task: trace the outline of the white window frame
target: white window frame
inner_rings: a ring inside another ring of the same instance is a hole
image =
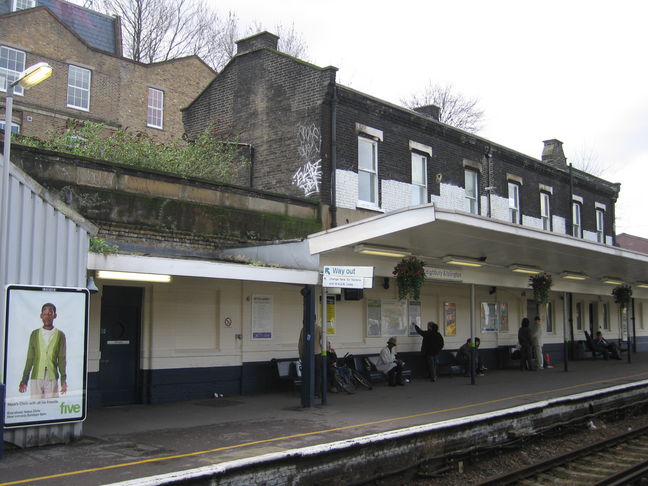
[[[18,124],[12,121],[11,126],[11,132],[15,134],[19,134],[21,126]],[[4,131],[5,125],[5,120],[0,120],[0,130]]]
[[[596,208],[595,212],[596,216],[596,224],[597,242],[601,243],[605,243],[605,234],[604,230],[605,226],[605,211],[601,208]]]
[[[582,204],[578,201],[573,200],[572,203],[572,236],[579,238],[582,238]]]
[[[576,302],[574,308],[575,313],[576,329],[578,331],[583,331],[583,323],[584,317],[583,310],[583,306],[582,302]]]
[[[521,185],[513,181],[509,180],[508,183],[509,216],[509,222],[516,224],[521,224],[520,197],[520,193]]]
[[[148,88],[147,107],[147,126],[154,128],[163,129],[164,111],[164,91],[150,87]]]
[[[69,65],[68,74],[67,99],[67,105],[68,107],[84,111],[90,111],[90,98],[92,75],[91,71],[88,69],[73,65]],[[86,106],[75,103],[78,98],[86,100]],[[77,74],[82,76],[81,85],[77,80]],[[72,83],[73,72],[75,84]],[[87,73],[87,80],[85,79]]]
[[[609,303],[605,302],[604,301],[602,305],[603,309],[603,330],[608,331],[612,330],[611,329],[610,322],[610,307]]]
[[[376,140],[359,135],[358,138],[358,206],[379,207],[378,202],[378,144]],[[360,155],[365,151],[361,151],[361,144],[366,144],[371,150],[371,160],[369,164],[365,164],[361,167]],[[367,188],[362,189],[363,181],[363,174],[368,178],[369,184]],[[361,195],[365,192],[368,192],[374,196],[367,199],[362,199]]]
[[[469,168],[464,168],[464,181],[465,197],[467,205],[467,211],[473,214],[479,214],[479,174],[476,170]],[[469,177],[473,179],[473,194],[469,193],[468,186]]]
[[[554,321],[555,323],[554,309],[553,302],[547,302],[547,312],[546,317],[545,332],[548,334],[554,334],[555,330]]]
[[[411,203],[413,206],[427,203],[427,170],[428,156],[415,152],[411,152],[411,174],[412,180]],[[417,173],[421,180],[417,180],[415,176]]]
[[[552,231],[551,210],[551,194],[542,190],[540,193],[540,210],[543,230],[548,231]]]
[[[11,11],[13,12],[30,8],[35,8],[36,4],[35,0],[13,0],[12,2],[12,6]]]
[[[0,46],[0,91],[6,92],[7,88],[7,82],[10,83],[14,82],[25,69],[26,57],[25,52],[5,46]],[[13,90],[15,95],[23,96],[24,92],[23,88],[18,83]]]

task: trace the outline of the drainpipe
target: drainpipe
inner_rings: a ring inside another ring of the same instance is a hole
[[[331,175],[330,179],[331,183],[331,194],[330,207],[331,227],[333,228],[337,227],[337,214],[336,191],[336,174],[337,162],[336,151],[337,135],[336,130],[337,120],[337,88],[334,80],[332,88],[333,91],[331,99],[331,120],[330,151],[331,171]]]
[[[573,215],[573,197],[574,193],[573,188],[573,180],[572,165],[570,162],[569,167],[569,178],[570,192],[570,196],[569,205],[568,205],[570,217],[571,227],[571,232],[570,232],[572,236],[574,235],[573,228],[574,224]]]
[[[254,148],[251,144],[250,147],[250,158],[249,179],[249,186],[251,190],[255,187],[253,185],[254,181]]]

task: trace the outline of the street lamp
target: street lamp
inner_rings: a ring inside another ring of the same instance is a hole
[[[6,286],[8,273],[7,267],[8,235],[8,217],[9,213],[8,209],[9,197],[9,164],[11,144],[11,134],[13,103],[14,88],[19,85],[25,89],[27,89],[41,82],[50,77],[52,73],[52,69],[50,65],[44,62],[39,62],[20,73],[17,79],[10,83],[7,77],[6,85],[5,123],[4,132],[3,164],[2,175],[2,201],[0,223],[1,236],[0,243],[0,262],[2,265],[1,275],[2,279],[0,283]]]

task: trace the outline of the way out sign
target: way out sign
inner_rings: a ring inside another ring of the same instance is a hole
[[[322,283],[323,287],[336,288],[372,288],[373,276],[374,268],[365,266],[323,266]]]

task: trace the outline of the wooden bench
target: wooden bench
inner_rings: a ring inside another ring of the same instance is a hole
[[[378,362],[379,354],[369,355],[353,356],[353,365],[357,371],[361,372],[371,383],[375,383],[385,381],[387,381],[387,375],[377,369],[376,364]],[[412,371],[409,369],[403,369],[402,375],[404,379],[411,380],[412,378]],[[365,358],[368,359],[371,364],[369,368],[365,365]]]
[[[297,358],[275,358],[271,360],[271,362],[275,368],[280,381],[291,384],[293,390],[297,391],[302,386],[302,368],[301,361]]]
[[[586,339],[585,343],[586,345],[586,351],[590,353],[593,359],[597,359],[597,356],[604,357],[604,353],[600,351],[595,350],[594,340],[588,331],[584,331]],[[620,354],[626,352],[628,348],[622,347],[621,343],[614,343],[616,347]],[[612,354],[610,351],[610,355]]]

